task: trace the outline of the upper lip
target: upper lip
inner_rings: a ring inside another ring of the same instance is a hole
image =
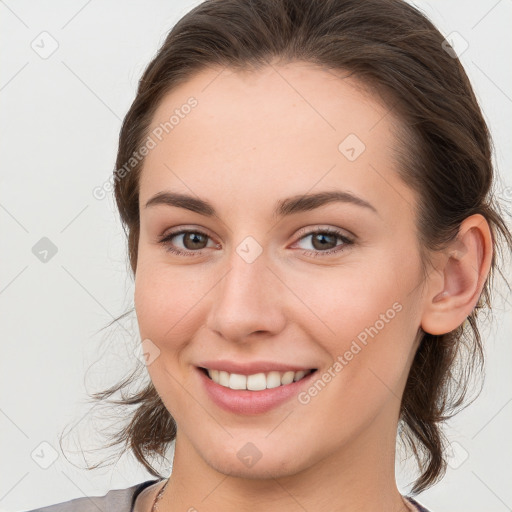
[[[291,371],[304,371],[313,370],[314,368],[310,366],[305,366],[286,363],[281,363],[270,361],[261,361],[245,362],[245,363],[226,360],[212,360],[200,362],[197,366],[200,367],[213,370],[226,371],[226,372],[244,375],[249,375],[274,371],[282,372]]]

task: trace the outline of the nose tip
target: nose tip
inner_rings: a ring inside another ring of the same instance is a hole
[[[285,317],[282,310],[283,300],[279,293],[279,282],[262,257],[249,264],[241,258],[237,259],[232,264],[213,291],[210,309],[206,325],[211,330],[226,339],[240,342],[249,337],[277,334],[285,325]]]

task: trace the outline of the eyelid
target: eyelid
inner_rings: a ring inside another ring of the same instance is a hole
[[[160,241],[165,238],[166,238],[187,232],[195,232],[203,234],[207,236],[214,241],[215,238],[208,229],[202,226],[196,225],[180,225],[173,228],[166,229],[163,234],[158,236],[158,240]]]
[[[318,232],[327,232],[350,239],[353,242],[357,240],[357,236],[351,232],[343,228],[335,227],[328,225],[321,225],[316,225],[306,226],[295,233],[294,237],[302,238],[305,234],[306,235],[314,234]]]

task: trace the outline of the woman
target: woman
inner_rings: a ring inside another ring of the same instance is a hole
[[[397,434],[410,445],[420,465],[414,495],[441,479],[446,464],[441,425],[462,403],[469,373],[457,374],[458,363],[478,367],[482,353],[476,314],[488,304],[500,241],[510,249],[512,236],[490,197],[493,175],[488,129],[462,66],[437,29],[417,10],[401,0],[206,0],[178,21],[140,81],[137,95],[123,123],[114,177],[115,195],[122,220],[127,229],[130,264],[135,278],[135,306],[150,383],[140,393],[119,402],[139,405],[128,425],[118,433],[115,442],[126,443],[157,479],[94,499],[99,510],[166,511],[299,511],[426,511],[416,499],[399,493],[394,475]],[[148,460],[164,452],[172,440],[175,444],[172,473],[163,479]],[[52,511],[83,510],[92,500],[84,498],[40,510]],[[97,396],[104,400],[126,386],[125,382]],[[469,358],[461,361],[460,352],[469,348]]]

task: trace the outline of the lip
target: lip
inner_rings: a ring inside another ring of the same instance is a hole
[[[253,415],[262,414],[275,408],[298,394],[299,390],[304,386],[308,386],[313,377],[317,372],[312,372],[300,380],[286,385],[282,385],[278,387],[259,391],[243,390],[233,390],[216,383],[208,377],[204,371],[200,368],[196,366],[196,371],[209,398],[219,407],[226,411],[237,414],[248,415]]]
[[[257,361],[244,363],[226,360],[212,360],[198,363],[197,366],[207,369],[211,369],[244,375],[250,375],[260,373],[266,373],[272,371],[277,371],[281,372],[292,371],[296,372],[301,370],[306,371],[314,369],[312,366],[307,367],[290,364],[283,364],[271,361]]]

